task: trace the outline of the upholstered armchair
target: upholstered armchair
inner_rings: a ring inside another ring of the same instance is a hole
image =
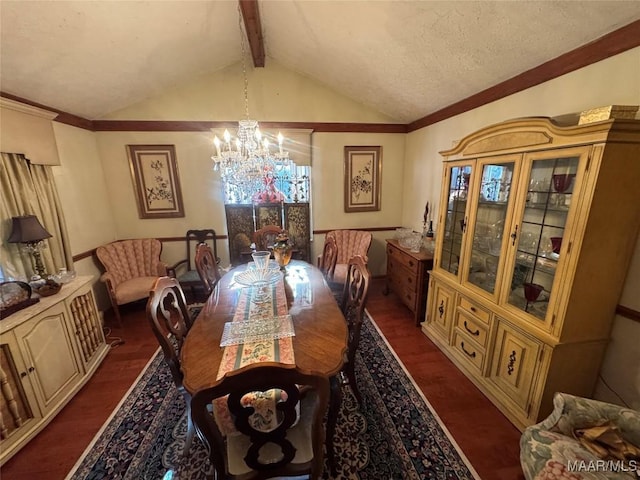
[[[157,278],[167,275],[167,267],[160,259],[163,244],[157,239],[146,238],[117,241],[97,248],[96,255],[104,267],[105,271],[100,278],[106,285],[118,324],[122,325],[119,306],[128,303],[148,297],[150,292],[153,288]]]
[[[354,256],[359,255],[363,257],[365,264],[368,260],[368,252],[370,248],[372,240],[372,233],[358,230],[335,230],[327,233],[327,237],[331,236],[335,239],[337,247],[337,255],[336,264],[333,275],[333,282],[340,284],[344,284],[346,280],[349,260]]]
[[[614,459],[615,455],[620,455],[618,448],[630,453],[628,460],[634,455],[640,455],[640,450],[633,450],[633,446],[640,449],[640,412],[616,405],[557,392],[554,397],[554,409],[550,416],[541,422],[525,429],[520,440],[520,460],[526,480],[558,479],[567,478],[574,480],[613,480],[634,479],[638,478],[633,467],[640,471],[640,457],[625,463]],[[609,443],[617,444],[617,448],[607,447]],[[610,426],[605,430],[591,427]],[[596,449],[600,451],[599,455],[595,454]],[[598,440],[592,440],[598,435]]]

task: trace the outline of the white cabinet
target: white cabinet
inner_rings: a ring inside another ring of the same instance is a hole
[[[13,314],[0,322],[0,367],[0,410],[2,414],[0,421],[0,463],[4,463],[49,422],[87,381],[108,352],[91,288],[91,277],[79,277],[64,286],[58,294],[44,298],[38,303]]]
[[[583,396],[591,396],[608,340],[613,317],[640,226],[640,120],[608,120],[584,125],[560,126],[547,118],[517,119],[488,127],[462,139],[455,148],[445,151],[443,186],[440,202],[434,264],[428,298],[427,318],[422,329],[519,429],[537,422],[551,413],[553,395],[557,390]]]

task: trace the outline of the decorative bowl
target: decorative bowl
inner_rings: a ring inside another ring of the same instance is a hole
[[[46,297],[51,296],[58,293],[62,289],[62,284],[57,283],[53,280],[49,279],[42,285],[38,287],[33,289],[35,293],[36,293],[42,297]]]

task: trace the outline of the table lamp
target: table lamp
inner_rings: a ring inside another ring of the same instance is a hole
[[[36,272],[40,277],[44,278],[45,274],[45,270],[43,265],[40,251],[43,246],[43,240],[53,236],[45,230],[35,215],[26,215],[24,216],[12,217],[12,231],[7,241],[10,243],[20,243],[24,244],[24,248],[33,256]]]

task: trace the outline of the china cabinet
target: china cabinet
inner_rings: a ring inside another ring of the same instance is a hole
[[[421,328],[451,359],[520,429],[549,415],[555,390],[586,396],[591,396],[607,344],[615,309],[636,240],[640,219],[640,120],[608,120],[582,125],[561,125],[548,118],[517,119],[488,127],[462,139],[454,148],[444,151],[443,186],[440,201],[434,266],[430,279],[426,321]]]
[[[4,318],[0,324],[0,380],[2,387],[0,393],[0,464],[4,463],[41,430],[63,407],[94,373],[108,351],[91,286],[92,277],[82,276],[63,286],[58,294],[41,298],[39,302]]]

